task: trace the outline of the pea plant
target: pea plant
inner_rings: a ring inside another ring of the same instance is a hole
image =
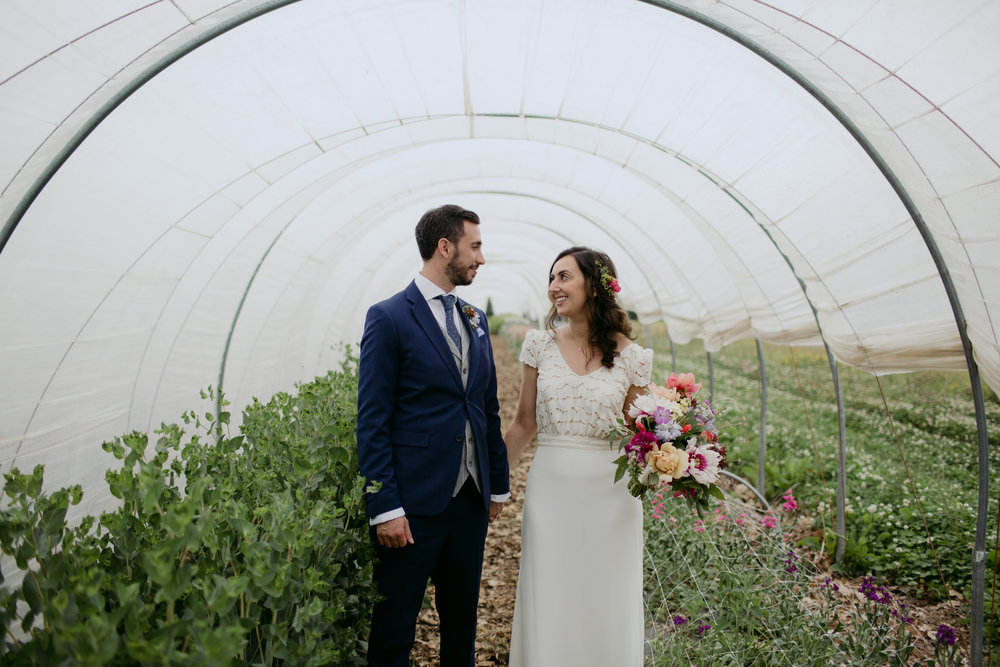
[[[29,474],[15,469],[4,476],[5,505],[0,511],[0,537],[4,566],[0,600],[0,617],[6,633],[0,648],[0,663],[9,664],[363,665],[369,612],[376,595],[371,579],[373,558],[363,506],[364,479],[358,474],[355,435],[357,377],[350,356],[341,369],[299,386],[296,394],[278,393],[265,403],[255,400],[245,408],[239,435],[229,435],[229,412],[185,413],[180,424],[164,424],[153,436],[135,431],[102,444],[121,464],[105,476],[118,508],[69,526],[66,512],[83,497],[79,486],[43,493],[43,468],[38,466]],[[202,397],[225,404],[210,388]]]

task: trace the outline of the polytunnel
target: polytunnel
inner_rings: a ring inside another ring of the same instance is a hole
[[[341,358],[340,342],[358,341],[367,305],[403,287],[419,267],[411,230],[424,209],[454,201],[481,214],[487,264],[466,299],[535,318],[545,312],[545,276],[554,253],[574,243],[601,247],[619,264],[626,304],[644,322],[664,321],[676,342],[702,338],[709,350],[750,338],[781,344],[825,344],[836,361],[878,374],[929,369],[964,370],[1000,390],[1000,164],[1000,5],[989,0],[824,2],[733,0],[107,0],[100,2],[6,0],[0,6],[0,379],[0,457],[4,471],[45,463],[49,486],[83,483],[85,513],[107,504],[101,441],[131,429],[150,431],[189,408],[200,387],[221,386],[235,406],[324,372]]]

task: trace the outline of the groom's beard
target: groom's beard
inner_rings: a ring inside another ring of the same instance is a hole
[[[456,286],[466,286],[472,283],[474,276],[471,272],[471,267],[462,263],[459,257],[451,259],[444,269],[447,277],[452,284]]]

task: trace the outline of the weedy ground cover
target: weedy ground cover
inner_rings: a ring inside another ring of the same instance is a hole
[[[836,583],[821,579],[813,562],[796,551],[775,514],[736,500],[727,500],[701,520],[691,515],[683,505],[664,498],[646,518],[646,606],[651,628],[647,651],[652,665],[698,664],[756,666],[787,665],[907,665],[915,649],[915,636],[908,622],[906,605],[898,602],[888,590],[868,581],[858,596],[840,595]]]
[[[872,375],[839,365],[845,400],[847,432],[846,481],[846,556],[833,570],[845,576],[872,576],[872,586],[888,585],[929,602],[947,597],[953,589],[969,599],[978,478],[975,415],[966,374],[929,372],[884,376],[876,380]],[[813,348],[791,349],[764,345],[767,385],[765,488],[769,501],[793,488],[801,510],[813,518],[813,530],[799,542],[821,557],[831,554],[834,543],[834,513],[836,501],[838,433],[836,401],[825,351]],[[757,352],[753,341],[733,344],[714,354],[714,405],[724,409],[731,470],[756,484],[760,397]],[[694,371],[709,392],[708,362],[703,347],[697,342],[675,347],[677,371]],[[657,353],[654,381],[671,372],[670,346],[663,326],[638,331],[640,344],[651,342]],[[987,389],[991,470],[1000,470],[1000,401]],[[994,547],[996,503],[1000,482],[992,480],[987,565],[990,579],[997,556]],[[649,527],[649,544],[658,544],[662,524]],[[1000,653],[1000,619],[994,623],[994,653]],[[986,607],[989,616],[993,598],[988,584]]]

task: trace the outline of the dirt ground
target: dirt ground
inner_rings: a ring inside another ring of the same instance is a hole
[[[536,442],[532,442],[519,463],[510,473],[512,497],[500,518],[490,526],[486,544],[478,618],[477,666],[508,665],[508,651],[520,556],[520,533],[523,495],[528,470],[534,455]],[[923,664],[926,659],[933,656],[933,642],[936,629],[941,622],[957,628],[959,646],[968,647],[968,625],[962,622],[967,604],[956,591],[948,601],[932,605],[911,599],[906,599],[913,622],[913,629],[919,640],[911,664]],[[493,341],[498,380],[501,418],[504,431],[514,416],[520,387],[520,366],[502,337],[494,337]],[[423,609],[418,619],[415,645],[411,657],[411,664],[423,667],[437,666],[439,653],[438,618],[432,606]],[[828,570],[829,562],[819,562],[820,569],[827,570],[819,579],[828,576],[838,583],[842,596],[853,595],[860,601],[860,579],[847,579],[834,576]],[[792,528],[793,540],[809,532],[812,521],[801,520]],[[904,592],[893,590],[896,599],[905,598]],[[967,658],[967,649],[963,648],[961,653]]]

